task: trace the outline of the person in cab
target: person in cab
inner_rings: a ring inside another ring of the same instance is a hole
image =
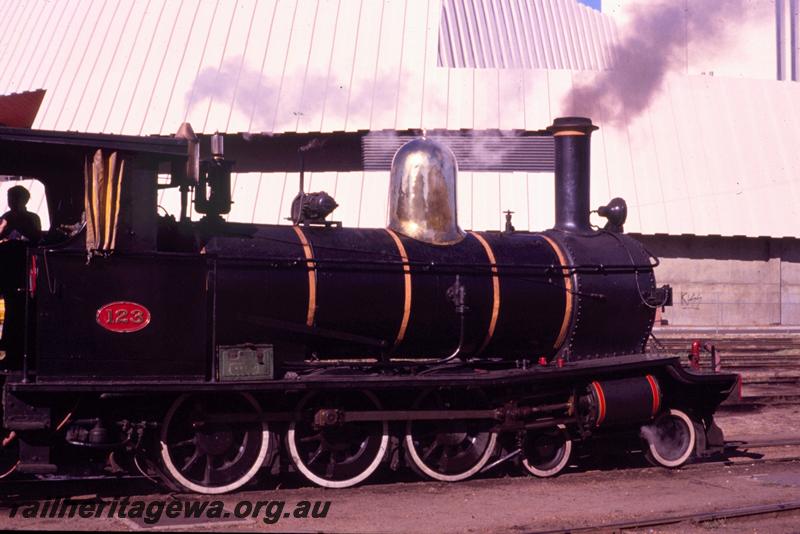
[[[8,206],[9,210],[0,217],[0,241],[20,240],[27,241],[33,246],[40,241],[42,235],[40,218],[36,214],[27,210],[27,204],[31,195],[25,187],[17,185],[8,189]]]
[[[25,297],[24,267],[26,247],[38,244],[42,237],[41,224],[38,215],[27,210],[26,206],[30,198],[30,193],[25,187],[17,185],[8,190],[8,210],[0,218],[0,297],[4,302],[4,314],[0,344],[0,368],[17,368],[20,360],[23,344]]]

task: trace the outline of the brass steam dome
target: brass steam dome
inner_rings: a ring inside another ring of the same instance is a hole
[[[390,173],[389,214],[388,228],[406,236],[431,244],[442,245],[454,244],[464,239],[465,235],[458,225],[456,196],[457,162],[451,150],[444,145],[426,138],[419,138],[411,141],[402,146],[394,155]]]

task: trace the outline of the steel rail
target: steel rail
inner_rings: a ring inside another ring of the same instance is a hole
[[[62,497],[90,494],[107,495],[104,491],[94,488],[93,484],[103,484],[110,482],[115,483],[115,490],[125,495],[133,495],[142,490],[136,485],[146,483],[152,485],[152,481],[139,474],[116,475],[112,474],[95,475],[88,477],[74,477],[70,475],[52,475],[38,476],[26,474],[20,476],[13,476],[0,480],[0,511],[16,502],[28,502],[36,499],[35,489],[48,487],[50,498],[54,493]],[[757,465],[794,463],[800,460],[800,455],[783,458],[751,459],[734,463],[736,467]],[[589,527],[569,528],[541,531],[543,532],[531,531],[535,534],[541,534],[553,532],[590,532],[594,530],[606,530],[613,529],[615,522],[607,525],[597,525]],[[683,466],[681,470],[692,470],[714,468],[725,462],[718,460],[708,460]],[[758,442],[760,447],[782,446],[775,442]],[[170,494],[170,492],[156,486],[153,494]],[[653,525],[680,522],[671,516],[666,523],[653,523]],[[68,487],[72,485],[78,485],[80,489],[73,492]],[[517,455],[513,453],[500,460],[505,461]],[[546,426],[552,426],[553,421],[548,421]],[[495,461],[490,468],[502,462]],[[134,485],[132,488],[124,489],[127,485]],[[636,526],[626,526],[623,528],[636,528]],[[642,523],[642,528],[651,525]],[[726,442],[726,450],[731,442]],[[488,466],[481,471],[489,471]],[[633,520],[629,524],[636,524]],[[800,509],[800,501],[797,502]]]
[[[766,448],[792,446],[800,446],[800,437],[786,437],[778,439],[759,441],[729,440],[725,441],[725,450],[759,448]]]
[[[552,530],[541,530],[531,531],[532,534],[580,533],[585,532],[613,532],[674,524],[686,522],[702,523],[724,519],[732,519],[800,510],[800,500],[796,500],[770,504],[747,506],[711,512],[704,512],[685,514],[668,515],[644,519],[606,523],[602,523],[594,525],[577,527],[569,527]]]

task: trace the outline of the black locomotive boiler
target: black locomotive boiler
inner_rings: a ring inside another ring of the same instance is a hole
[[[658,307],[671,304],[669,287],[656,287],[653,271],[658,261],[622,230],[626,207],[619,198],[599,210],[610,222],[601,230],[589,224],[589,148],[594,125],[588,119],[566,116],[546,129],[555,146],[556,220],[552,231],[462,232],[456,215],[456,159],[444,144],[424,137],[405,144],[395,154],[391,170],[388,226],[380,229],[344,228],[325,219],[336,202],[325,193],[299,193],[292,207],[292,225],[262,225],[225,222],[231,203],[230,173],[233,163],[223,156],[222,135],[212,138],[210,157],[200,162],[198,139],[186,126],[174,139],[0,129],[1,174],[38,178],[45,186],[52,229],[41,244],[2,242],[6,322],[2,428],[2,473],[86,475],[92,469],[116,473],[139,470],[189,492],[218,493],[236,490],[261,473],[296,472],[322,487],[346,487],[364,481],[378,469],[409,467],[426,478],[460,481],[507,461],[536,476],[554,476],[569,464],[574,445],[587,449],[604,439],[644,452],[651,461],[672,468],[723,443],[712,414],[736,384],[737,375],[685,371],[678,356],[644,353]],[[178,187],[183,201],[180,218],[159,215],[157,193],[164,187]],[[191,192],[202,219],[192,222],[187,209]]]

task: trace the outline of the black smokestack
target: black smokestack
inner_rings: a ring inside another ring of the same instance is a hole
[[[597,129],[589,118],[579,117],[563,117],[554,119],[553,125],[546,129],[554,135],[555,151],[555,229],[569,232],[588,233],[592,231],[590,224],[590,146],[591,132]]]

